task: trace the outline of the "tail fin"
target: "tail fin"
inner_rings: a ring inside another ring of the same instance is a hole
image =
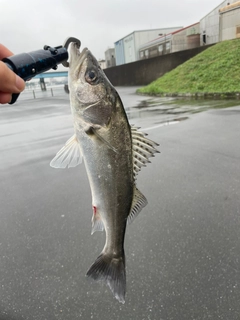
[[[125,303],[126,282],[125,263],[125,258],[124,254],[119,258],[115,258],[111,255],[102,253],[96,260],[89,269],[87,273],[87,276],[92,278],[98,281],[104,281],[108,284],[116,299],[121,303]]]

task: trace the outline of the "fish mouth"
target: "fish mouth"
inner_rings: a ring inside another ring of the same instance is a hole
[[[73,42],[70,45],[70,66],[72,61],[75,65],[75,61],[77,61],[77,64],[80,68],[83,62],[86,58],[89,51],[88,48],[84,48],[80,53],[80,48],[78,44]]]

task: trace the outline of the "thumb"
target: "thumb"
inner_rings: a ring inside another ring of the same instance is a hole
[[[6,66],[6,64],[0,61],[0,92],[9,93],[19,93],[24,90],[25,86],[25,83],[23,79],[22,79],[18,76],[11,70]]]

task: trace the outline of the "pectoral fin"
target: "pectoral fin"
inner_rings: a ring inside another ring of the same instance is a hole
[[[56,168],[64,168],[68,167],[68,168],[76,166],[82,162],[82,157],[79,144],[76,135],[74,134],[66,143],[64,147],[60,149],[60,150],[53,159],[50,164],[51,167]]]

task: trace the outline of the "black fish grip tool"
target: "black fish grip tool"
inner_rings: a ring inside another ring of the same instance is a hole
[[[69,67],[68,59],[69,57],[67,49],[70,43],[73,42],[77,44],[80,49],[81,43],[79,39],[73,37],[69,37],[64,42],[63,46],[52,47],[45,45],[43,49],[38,50],[27,53],[23,53],[11,56],[2,60],[7,66],[25,81],[29,80],[38,74],[42,73],[51,69],[56,70],[59,64],[61,64],[66,67]],[[20,93],[13,93],[11,102],[9,104],[15,103]]]

